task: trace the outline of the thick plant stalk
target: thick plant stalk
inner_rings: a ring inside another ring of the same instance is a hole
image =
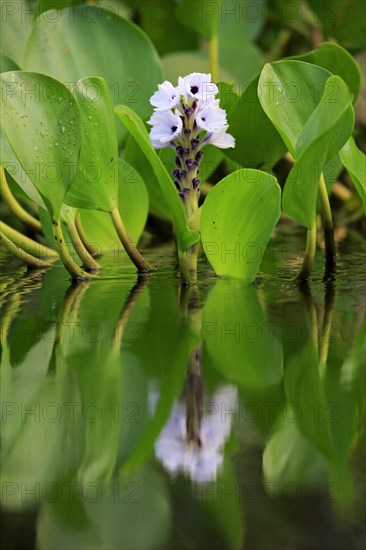
[[[35,256],[43,258],[52,259],[58,259],[59,257],[58,252],[50,248],[45,245],[25,236],[5,223],[1,221],[0,224],[0,230],[16,245],[21,248],[26,252]]]
[[[323,174],[321,174],[319,180],[319,193],[321,204],[323,222],[325,246],[326,264],[328,270],[334,268],[336,256],[336,247],[335,243],[333,222],[329,199]]]
[[[40,221],[35,218],[30,214],[22,207],[14,196],[10,188],[6,179],[4,167],[0,166],[0,187],[1,195],[8,206],[15,216],[26,225],[32,229],[36,233],[42,234],[42,229]]]
[[[35,268],[45,268],[52,267],[52,264],[44,261],[26,252],[21,248],[15,244],[0,230],[0,238],[4,245],[7,250],[12,254],[18,258],[29,266]]]
[[[101,255],[97,247],[92,244],[89,240],[85,232],[83,225],[81,221],[80,212],[78,212],[75,219],[75,225],[80,238],[85,247],[91,256],[95,257],[95,258],[100,256]]]
[[[67,270],[74,279],[79,280],[87,279],[96,277],[98,276],[88,273],[78,266],[72,258],[67,247],[65,243],[60,220],[55,218],[52,222],[53,229],[53,233],[55,238],[55,243],[59,252],[61,260]]]
[[[152,270],[152,266],[146,261],[137,249],[135,245],[132,241],[128,234],[121,217],[119,211],[117,207],[114,207],[110,213],[111,217],[113,223],[120,240],[124,247],[128,255],[139,271],[144,272]]]
[[[311,229],[307,230],[306,248],[305,255],[301,269],[299,274],[297,278],[300,282],[303,281],[307,281],[311,274],[313,268],[315,256],[316,248],[317,225],[316,220],[315,216]]]
[[[218,37],[216,33],[211,39],[209,43],[209,55],[210,67],[211,77],[213,82],[217,82],[218,80],[219,53],[219,50]]]
[[[101,267],[88,252],[83,243],[76,228],[75,224],[71,222],[71,223],[67,224],[67,227],[71,241],[79,257],[83,261],[83,266],[89,270],[94,271],[100,271]]]

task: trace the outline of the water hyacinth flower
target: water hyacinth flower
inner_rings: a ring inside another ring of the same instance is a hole
[[[155,443],[155,455],[173,477],[182,472],[189,476],[191,480],[197,483],[203,483],[215,481],[219,470],[223,462],[223,448],[231,433],[231,415],[222,416],[221,409],[230,410],[234,407],[237,400],[237,391],[235,386],[227,385],[218,388],[216,392],[206,397],[205,401],[215,413],[209,414],[202,414],[197,432],[193,438],[190,432],[190,418],[192,411],[188,403],[181,399],[175,403],[170,417]],[[150,407],[152,411],[156,409],[159,393],[155,390],[150,393]]]
[[[211,83],[211,74],[199,73],[193,73],[184,77],[179,77],[177,88],[167,81],[158,86],[158,91],[149,99],[155,110],[148,123],[152,126],[150,133],[150,138],[154,148],[159,149],[171,146],[176,151],[175,162],[176,168],[171,172],[179,194],[183,201],[188,218],[197,210],[200,191],[199,165],[203,157],[203,147],[209,143],[223,149],[236,146],[234,137],[227,132],[228,127],[226,115],[226,111],[219,106],[219,101],[215,97],[219,91],[215,83]]]

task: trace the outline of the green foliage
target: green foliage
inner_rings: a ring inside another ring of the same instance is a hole
[[[262,107],[279,132],[296,162],[287,179],[283,196],[283,209],[289,217],[310,228],[315,217],[319,177],[327,161],[336,155],[346,142],[353,130],[354,116],[352,105],[352,95],[341,78],[330,73],[321,67],[300,61],[288,60],[265,65],[259,81],[259,91]]]
[[[82,137],[81,144],[81,152],[73,186],[68,192],[65,202],[74,207],[110,212],[117,203],[118,199],[118,150],[114,119],[113,107],[107,84],[103,78],[82,78],[72,90],[79,107]]]
[[[232,173],[217,184],[209,194],[202,208],[201,221],[201,228],[202,242],[207,256],[217,275],[234,277],[250,283],[255,279],[265,248],[272,231],[280,216],[280,189],[275,178],[267,173],[251,169],[244,169]]]
[[[2,128],[8,142],[19,163],[27,173],[31,182],[37,189],[51,215],[58,215],[67,192],[73,182],[73,172],[69,167],[76,164],[79,156],[81,139],[80,132],[80,119],[77,105],[71,94],[65,86],[52,78],[40,74],[25,72],[1,73],[0,77],[2,88]]]
[[[75,83],[82,78],[96,76],[105,78],[110,89],[114,105],[122,103],[130,105],[140,116],[145,117],[150,111],[149,99],[158,83],[162,81],[162,74],[158,57],[150,41],[141,29],[117,15],[95,6],[79,6],[61,10],[55,22],[42,16],[35,24],[27,44],[23,66],[28,70],[39,71],[54,77],[62,82]]]
[[[364,153],[358,149],[354,140],[351,136],[340,152],[340,157],[342,162],[349,174],[362,201],[365,212],[366,214],[366,157]]]

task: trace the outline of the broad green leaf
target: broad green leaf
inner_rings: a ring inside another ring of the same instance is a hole
[[[118,199],[118,148],[114,120],[113,106],[107,84],[104,79],[95,77],[81,79],[72,91],[79,106],[82,138],[81,143],[81,154],[73,185],[67,195],[65,202],[73,207],[110,212],[117,203]]]
[[[272,231],[280,216],[280,189],[275,178],[269,174],[252,169],[241,169],[224,178],[211,190],[202,207],[201,222],[201,236],[206,255],[217,275],[233,277],[241,279],[247,283],[251,283],[256,277],[263,254]]]
[[[61,10],[70,7],[74,7],[87,4],[85,0],[36,0],[36,18],[46,11],[53,10]],[[131,15],[131,11],[129,3],[124,4],[121,0],[94,0],[94,4],[98,7],[108,10],[124,18],[129,19]],[[50,19],[57,18],[54,14],[49,14]]]
[[[355,104],[359,95],[361,87],[361,73],[357,64],[351,55],[343,48],[337,44],[329,42],[327,43],[322,43],[317,49],[305,54],[299,56],[295,56],[290,59],[293,59],[310,63],[320,66],[334,74],[340,76],[349,87],[353,94],[353,103]]]
[[[354,126],[354,112],[352,106],[352,96],[342,79],[337,76],[331,76],[326,83],[321,101],[305,124],[297,140],[294,156],[296,163],[287,178],[283,195],[283,208],[287,215],[310,229],[316,214],[316,206],[319,178],[327,161],[336,155],[343,146],[351,134]],[[330,89],[333,101],[329,101]],[[336,96],[332,93],[336,89]]]
[[[40,17],[35,24],[26,46],[24,65],[26,69],[39,71],[52,76],[63,82],[75,83],[83,77],[98,76],[105,78],[110,89],[114,105],[122,103],[129,105],[143,118],[151,112],[149,99],[163,78],[158,57],[150,41],[138,27],[115,14],[95,6],[83,6],[67,8],[59,12],[53,21],[46,17]]]
[[[32,29],[32,25],[34,18],[34,12],[29,3],[25,0],[14,0],[10,1],[0,1],[0,22],[1,44],[1,49],[2,53],[12,59],[22,68],[23,55],[25,44]],[[13,70],[11,67],[9,70]]]
[[[221,15],[221,8],[226,4],[221,0],[217,0],[214,2],[208,2],[204,0],[196,0],[193,2],[190,0],[181,0],[176,9],[176,14],[179,20],[183,22],[188,27],[194,30],[207,39],[211,39],[217,32],[219,22]]]
[[[175,85],[177,84],[179,76],[184,76],[193,72],[210,73],[210,68],[208,54],[200,50],[194,51],[175,52],[165,55],[162,59],[162,65],[165,78],[170,81]],[[219,67],[218,75],[220,81],[231,81],[235,80],[235,76],[223,67]]]
[[[116,113],[124,124],[143,152],[153,171],[157,179],[166,202],[169,206],[176,233],[179,248],[184,251],[200,239],[197,232],[188,229],[185,213],[172,179],[153,148],[147,131],[142,121],[135,112],[125,105],[120,105],[115,108]]]
[[[175,52],[183,50],[193,49],[198,46],[198,36],[194,31],[189,29],[177,18],[175,13],[176,7],[175,2],[168,2],[165,0],[150,0],[141,2],[139,6],[139,24],[152,40],[160,55],[163,55],[170,52]],[[173,26],[175,32],[170,32]]]
[[[0,127],[0,164],[3,166],[7,173],[7,180],[10,187],[14,193],[24,199],[30,199],[42,208],[46,208],[43,200],[36,188],[30,180],[12,150],[3,132]]]
[[[19,67],[16,62],[12,60],[12,59],[1,52],[0,53],[0,72],[7,72],[12,71],[19,70]]]
[[[366,156],[357,146],[353,138],[351,136],[340,152],[340,157],[352,180],[361,199],[366,213]]]
[[[265,65],[260,76],[258,84],[258,93],[261,105],[270,120],[277,129],[291,154],[294,156],[298,137],[304,125],[317,106],[323,93],[326,81],[332,74],[321,67],[300,61],[285,60]]]
[[[120,158],[119,163],[119,180],[118,207],[120,212],[128,233],[134,243],[137,243],[144,229],[148,213],[149,205],[148,193],[143,181],[137,171],[129,164]],[[114,227],[110,217],[107,213],[88,210],[81,210],[80,214],[83,225],[89,240],[102,252],[113,252],[120,261],[122,256],[127,260],[128,258],[127,254],[118,241]]]
[[[225,150],[225,155],[242,166],[255,167],[263,164],[270,165],[274,164],[282,157],[286,150],[286,148],[278,132],[266,115],[259,100],[257,90],[259,75],[246,86],[238,100],[237,105],[228,116],[229,132],[235,137],[236,143],[235,148]]]
[[[0,74],[2,88],[1,123],[2,129],[9,144],[20,164],[27,174],[31,182],[37,189],[51,215],[58,215],[64,198],[72,183],[74,174],[70,168],[77,164],[80,151],[80,119],[77,105],[72,95],[64,85],[50,77],[40,74],[25,72],[9,72]]]
[[[244,287],[240,281],[219,279],[210,293],[205,304],[203,311],[202,334],[204,346],[217,370],[223,374],[225,380],[236,383],[242,388],[247,390],[256,391],[276,386],[281,382],[283,375],[283,366],[282,347],[279,341],[273,335],[273,328],[267,321],[259,303],[256,289],[252,286]]]
[[[261,103],[266,113],[279,132],[296,162],[287,179],[283,195],[283,209],[290,218],[310,228],[316,212],[316,204],[319,178],[327,161],[336,155],[351,134],[354,123],[351,93],[342,79],[319,66],[295,60],[285,60],[266,65],[263,70],[258,85]]]

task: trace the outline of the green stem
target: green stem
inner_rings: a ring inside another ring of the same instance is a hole
[[[114,207],[110,213],[112,221],[122,244],[131,260],[137,268],[138,270],[143,272],[150,271],[152,267],[143,257],[137,249],[135,245],[132,241],[128,234],[121,217],[118,208]]]
[[[5,223],[1,221],[0,224],[0,228],[3,234],[4,234],[16,245],[21,248],[25,251],[33,255],[40,257],[44,257],[48,259],[58,259],[59,257],[58,252],[32,239],[25,236]]]
[[[219,53],[219,46],[218,37],[216,33],[211,39],[209,43],[209,53],[210,67],[211,77],[213,82],[217,82],[218,80]]]
[[[313,268],[315,256],[316,248],[316,241],[317,231],[316,218],[315,216],[311,229],[307,230],[306,249],[305,256],[303,262],[302,267],[298,276],[298,281],[305,281],[309,278]]]
[[[59,252],[61,260],[67,270],[74,279],[84,279],[93,278],[97,276],[88,273],[78,266],[72,258],[67,247],[65,243],[60,220],[58,219],[53,219],[52,223],[53,229],[53,233],[55,238],[55,242]]]
[[[326,263],[327,268],[330,269],[334,268],[336,256],[336,248],[334,236],[334,231],[332,215],[330,206],[329,199],[323,174],[321,173],[319,180],[319,193],[321,204],[323,222],[324,236],[325,245]]]
[[[80,212],[78,212],[75,219],[75,224],[76,228],[81,240],[85,247],[88,251],[91,256],[95,257],[99,257],[101,254],[96,246],[93,245],[89,240],[84,229],[83,225],[81,221]]]
[[[35,218],[26,211],[18,202],[14,196],[10,188],[6,179],[4,167],[0,166],[0,187],[1,195],[7,204],[9,208],[18,219],[31,228],[34,232],[42,234],[42,229],[40,221]]]
[[[100,266],[89,253],[85,247],[82,241],[76,228],[75,223],[71,222],[67,224],[67,227],[71,241],[79,257],[83,261],[83,266],[89,270],[94,271],[98,271],[102,268]]]
[[[12,254],[18,258],[29,266],[37,268],[45,268],[52,267],[52,264],[44,261],[26,252],[21,248],[15,244],[0,230],[0,238],[4,245],[7,250]]]
[[[199,247],[199,243],[196,243],[184,252],[178,251],[179,261],[180,273],[182,284],[193,284],[197,282],[197,262]]]

